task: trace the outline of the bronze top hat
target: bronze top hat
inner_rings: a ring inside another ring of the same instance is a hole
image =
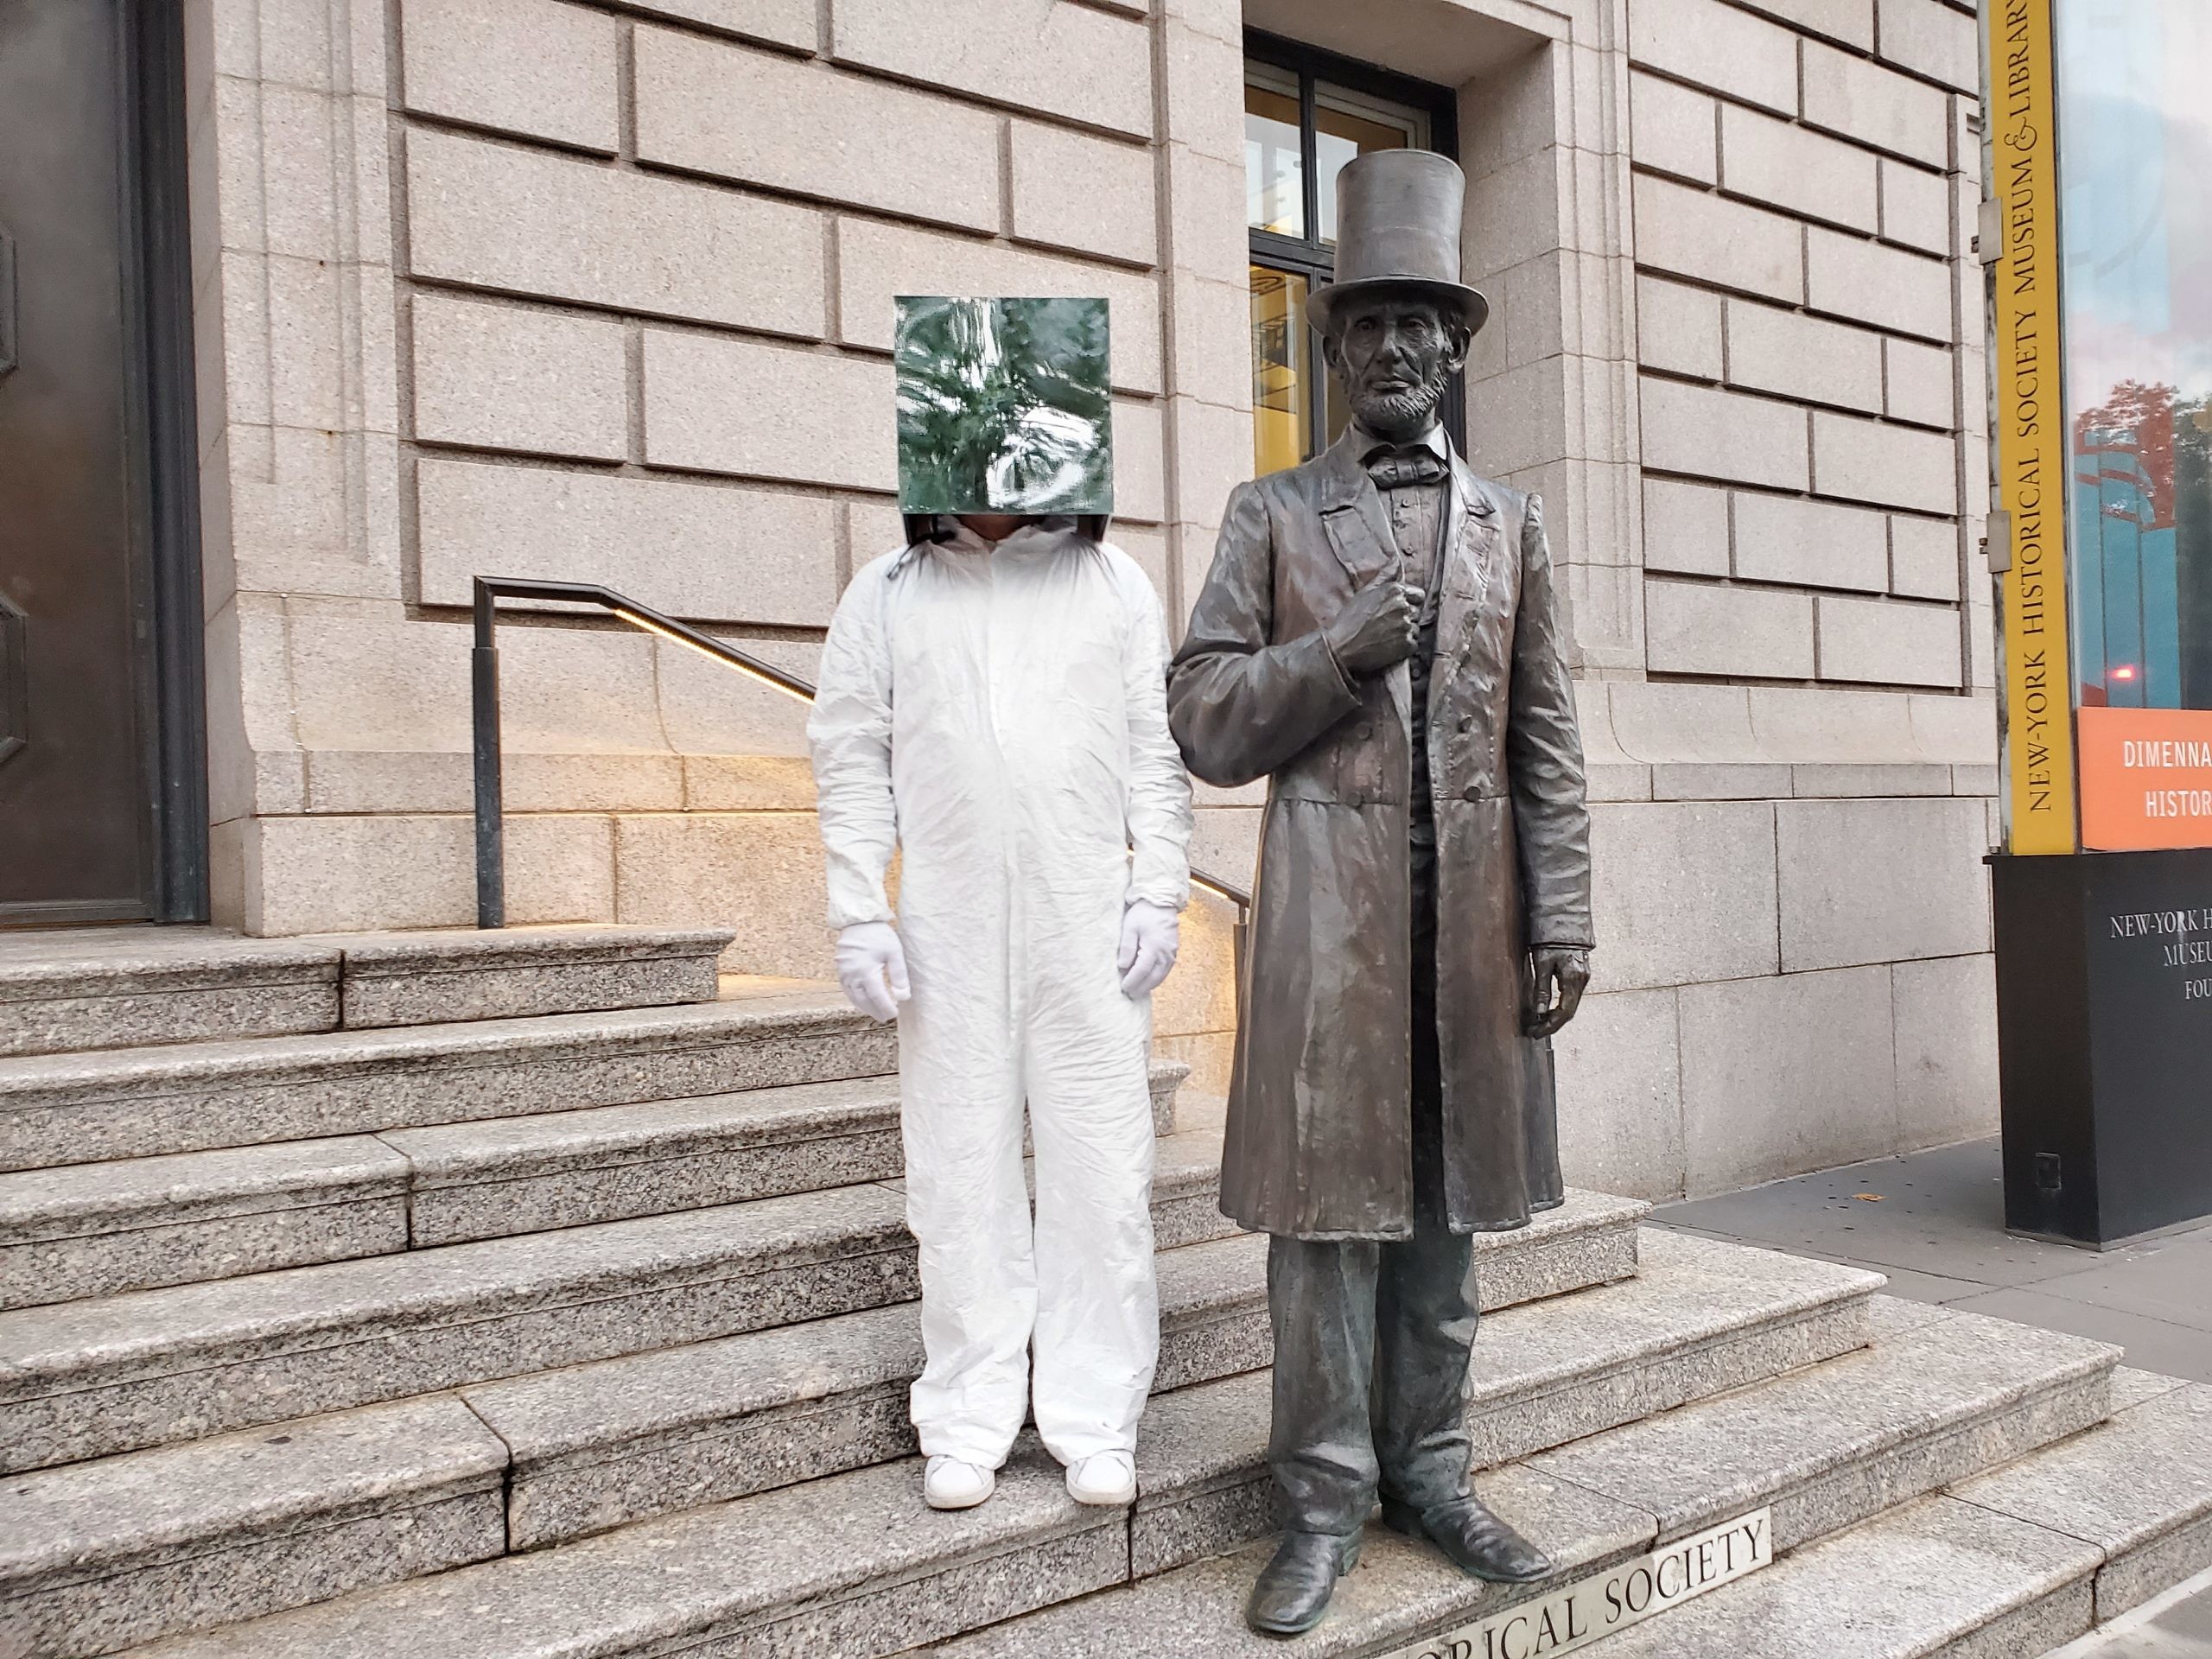
[[[1459,281],[1459,243],[1465,187],[1465,175],[1451,158],[1432,151],[1394,148],[1365,153],[1347,162],[1337,175],[1338,232],[1335,281],[1312,292],[1306,305],[1308,321],[1325,333],[1335,308],[1348,299],[1382,290],[1420,290],[1443,304],[1477,332],[1488,318],[1489,302],[1480,292]]]

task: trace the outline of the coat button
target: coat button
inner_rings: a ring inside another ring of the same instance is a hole
[[[1374,734],[1374,728],[1371,722],[1363,721],[1356,729],[1355,734],[1357,739],[1363,741],[1370,740]]]
[[[1459,734],[1464,734],[1471,731],[1474,723],[1471,716],[1463,716],[1457,721],[1456,729]]]
[[[1469,785],[1463,791],[1463,798],[1468,801],[1474,801],[1481,798],[1478,786]]]

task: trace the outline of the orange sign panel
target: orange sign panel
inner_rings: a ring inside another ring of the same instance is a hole
[[[2212,711],[2084,706],[2077,714],[2083,844],[2099,851],[2212,847]]]

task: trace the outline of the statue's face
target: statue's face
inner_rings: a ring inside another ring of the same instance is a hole
[[[1432,424],[1451,375],[1465,363],[1472,336],[1465,326],[1432,299],[1384,294],[1346,302],[1336,313],[1324,342],[1324,356],[1337,376],[1357,419],[1377,435],[1393,438],[1417,436]]]

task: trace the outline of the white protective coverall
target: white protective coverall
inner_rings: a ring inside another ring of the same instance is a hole
[[[1002,1465],[1025,1417],[1028,1347],[1034,1342],[1033,1413],[1042,1440],[1064,1463],[1134,1446],[1157,1358],[1158,1320],[1149,1198],[1154,1154],[1148,1087],[1150,1001],[1123,995],[1116,958],[1124,906],[1143,899],[1178,912],[1187,901],[1191,787],[1165,716],[1166,636],[1159,599],[1138,564],[1118,549],[1083,539],[1070,519],[1051,518],[991,545],[955,524],[955,539],[888,554],[859,571],[835,611],[810,728],[833,929],[893,918],[883,881],[895,842],[901,855],[898,918],[912,994],[898,1017],[908,1224],[918,1240],[925,1367],[910,1397],[922,1451],[991,1469]],[[1034,1146],[1036,1197],[1033,1234],[1023,1170],[1024,1098]]]

